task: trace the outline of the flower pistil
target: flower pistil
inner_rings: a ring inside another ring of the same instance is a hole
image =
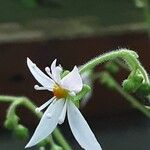
[[[67,90],[63,88],[58,85],[54,85],[53,90],[54,91],[52,91],[54,95],[57,99],[66,98],[68,94],[68,91]]]

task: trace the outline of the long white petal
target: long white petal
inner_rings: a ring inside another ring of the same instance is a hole
[[[36,111],[40,111],[39,112],[48,106],[55,98],[56,97],[52,97],[52,98],[39,107],[36,108]]]
[[[35,131],[30,141],[29,142],[26,146],[27,147],[25,148],[30,147],[35,145],[44,139],[53,132],[53,131],[56,127],[58,123],[58,120],[63,108],[65,101],[63,100],[57,100],[54,104],[52,103],[45,112],[42,117],[40,122]],[[49,117],[49,114],[51,114],[51,117]]]
[[[74,91],[76,93],[81,91],[83,86],[82,79],[79,73],[79,71],[77,67],[75,66],[72,71],[61,80],[61,83],[62,87],[70,91]]]
[[[36,65],[37,64],[34,64],[28,57],[27,60],[27,64],[29,68],[29,70],[30,70],[32,74],[39,83],[45,87],[49,87],[51,89],[53,87],[54,83],[54,81],[52,80],[39,69]]]
[[[88,150],[102,150],[100,145],[96,139],[96,138],[90,128],[86,121],[76,106],[70,101],[68,101],[67,110],[68,119],[71,130],[74,136],[83,149]]]

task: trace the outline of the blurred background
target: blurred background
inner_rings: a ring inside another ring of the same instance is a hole
[[[0,94],[5,95],[26,96],[33,100],[39,106],[42,104],[51,96],[49,92],[45,92],[35,91],[33,88],[36,82],[28,70],[26,63],[26,57],[28,57],[42,69],[51,64],[56,57],[59,63],[67,69],[71,69],[75,65],[81,65],[90,59],[100,54],[120,48],[126,48],[134,50],[139,54],[140,60],[147,70],[150,70],[149,55],[150,57],[150,41],[149,37],[150,25],[150,9],[149,0],[81,0],[12,0],[0,0],[0,81]],[[137,111],[121,96],[117,92],[109,90],[95,81],[92,96],[86,106],[81,110],[88,121],[102,146],[103,150],[147,150],[150,146],[149,137],[150,139],[150,120]],[[20,141],[11,136],[11,133],[3,128],[3,123],[8,105],[0,104],[0,123],[1,127],[0,138],[0,149],[5,150],[23,150],[27,141]],[[18,113],[21,118],[21,122],[31,129],[32,133],[38,122],[38,121],[30,112],[20,107]],[[66,121],[62,127],[64,134],[72,145],[74,150],[81,150],[73,137]],[[122,72],[115,78],[119,81],[127,77],[127,73]],[[103,67],[99,66],[100,70]]]

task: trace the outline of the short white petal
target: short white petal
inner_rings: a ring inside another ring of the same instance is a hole
[[[65,101],[63,100],[57,100],[54,104],[52,103],[47,109],[43,115],[38,126],[37,127],[30,141],[29,142],[26,146],[27,147],[25,148],[30,147],[35,145],[44,139],[53,132],[53,131],[56,127],[58,123],[58,120],[63,108]],[[49,118],[49,114],[52,114],[51,118],[50,116]]]
[[[56,63],[57,59],[56,59],[52,62],[51,67],[51,73],[52,71],[51,75],[52,79],[57,83],[59,84],[61,79],[60,75],[62,71],[62,68],[60,66],[56,66]]]
[[[55,79],[55,75],[56,65],[57,59],[56,59],[52,62],[51,67],[51,77],[54,81]]]
[[[79,73],[79,71],[77,67],[75,66],[72,71],[61,80],[61,83],[62,87],[70,91],[72,91],[76,93],[81,91],[83,86],[82,79]]]
[[[37,64],[34,64],[28,57],[27,59],[27,63],[28,67],[32,74],[39,83],[45,87],[49,87],[52,88],[54,84],[54,81],[52,80],[39,69],[36,65]]]
[[[96,139],[96,138],[90,128],[86,121],[76,106],[70,101],[68,101],[67,112],[69,124],[72,132],[74,136],[83,149],[88,150],[102,150],[100,145]]]

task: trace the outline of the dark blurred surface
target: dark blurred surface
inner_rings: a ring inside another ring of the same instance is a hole
[[[103,118],[99,117],[95,118],[92,118],[88,120],[89,124],[94,132],[103,149],[104,150],[148,150],[150,146],[149,138],[150,132],[150,120],[145,117],[139,113],[131,112],[130,113],[123,115],[111,117]],[[1,150],[23,150],[25,145],[26,145],[27,141],[23,141],[15,140],[17,139],[11,137],[11,134],[1,130],[0,138],[1,140],[0,142]],[[73,148],[73,150],[79,150],[81,149],[78,144],[75,140],[73,136],[67,123],[66,121],[65,125],[61,126],[61,128],[68,140],[71,144]],[[36,150],[37,148],[33,147],[35,148],[31,148],[28,150]]]

